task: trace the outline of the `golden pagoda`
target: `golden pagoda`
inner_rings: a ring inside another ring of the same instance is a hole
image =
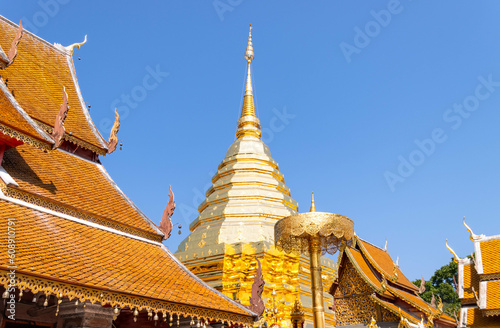
[[[175,254],[181,262],[206,283],[243,304],[248,305],[257,266],[257,258],[261,261],[265,286],[262,296],[266,305],[264,319],[268,324],[277,323],[284,327],[292,327],[290,317],[295,300],[300,300],[304,310],[305,325],[312,324],[312,306],[309,259],[302,255],[288,255],[274,248],[274,226],[279,219],[298,213],[298,204],[290,195],[290,190],[285,184],[283,175],[279,170],[278,164],[272,157],[268,147],[261,139],[261,131],[260,122],[256,115],[251,74],[251,64],[254,58],[251,30],[251,26],[245,56],[248,65],[245,91],[241,115],[237,123],[236,140],[229,148],[216,173],[212,179],[212,186],[206,191],[206,198],[199,207],[199,215],[190,226],[190,234],[179,246]],[[321,256],[322,276],[324,285],[325,313],[326,325],[334,326],[333,312],[329,309],[332,305],[332,297],[327,293],[336,274],[334,261]]]

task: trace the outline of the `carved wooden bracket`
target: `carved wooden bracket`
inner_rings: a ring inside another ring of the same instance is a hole
[[[164,236],[163,240],[165,240],[169,238],[170,237],[173,226],[171,219],[175,209],[174,193],[173,192],[170,185],[169,186],[169,200],[163,214],[161,222],[159,228],[164,234]]]
[[[58,113],[55,120],[54,127],[52,133],[52,137],[55,142],[53,146],[53,150],[59,148],[62,143],[65,132],[64,124],[67,114],[69,110],[68,97],[64,86],[63,88],[63,100]]]
[[[19,43],[23,35],[23,28],[22,23],[20,20],[18,30],[12,42],[9,52],[8,53],[6,57],[2,50],[0,50],[1,53],[0,58],[0,69],[3,69],[7,67],[13,63],[17,55],[17,46]]]
[[[261,296],[264,288],[265,282],[263,277],[262,268],[259,258],[256,258],[258,265],[255,276],[251,291],[250,304],[249,309],[260,317],[265,309],[265,305],[263,301]]]
[[[107,153],[110,154],[115,151],[118,143],[117,133],[118,133],[120,126],[119,114],[118,113],[116,107],[115,110],[115,120],[113,126],[111,130],[110,137],[108,143],[108,149]]]

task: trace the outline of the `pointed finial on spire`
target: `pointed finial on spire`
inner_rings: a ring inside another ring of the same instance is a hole
[[[250,28],[248,40],[247,47],[245,54],[245,58],[249,64],[250,64],[253,59],[254,59],[254,55],[252,41],[252,37],[251,33],[252,27],[250,23]]]
[[[314,197],[314,192],[312,192],[312,198],[311,203],[310,212],[316,212],[315,202]]]
[[[251,63],[254,58],[254,54],[253,49],[251,31],[252,27],[250,24],[250,29],[245,57],[248,65],[247,71],[247,75],[245,91],[241,115],[240,119],[238,121],[236,136],[238,139],[245,136],[251,136],[260,139],[261,137],[260,122],[257,117],[256,114],[254,102],[251,74]]]

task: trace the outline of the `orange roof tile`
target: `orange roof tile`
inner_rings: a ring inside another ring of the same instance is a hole
[[[382,289],[381,283],[379,280],[371,269],[369,265],[365,260],[362,255],[358,250],[351,248],[346,248],[345,253],[351,260],[354,266],[357,270],[360,275],[371,285],[380,291],[381,293]]]
[[[479,294],[479,277],[476,270],[474,266],[474,264],[466,264],[463,266],[464,278],[463,288],[464,292],[464,299],[469,300],[474,300],[474,304],[475,302],[475,297],[471,287],[473,287],[477,294],[478,292]]]
[[[90,214],[120,222],[120,223],[155,234],[159,234],[158,230],[154,227],[152,222],[137,209],[133,204],[116,186],[104,169],[101,164],[91,162],[72,155],[64,151],[57,150],[46,153],[28,145],[22,145],[15,148],[10,149],[5,152],[2,165],[5,169],[19,185],[18,189],[73,208]]]
[[[389,253],[363,240],[358,237],[356,237],[361,249],[363,253],[367,258],[370,263],[382,274],[389,280],[394,276],[393,272],[395,264],[389,254]],[[403,286],[412,290],[417,291],[418,289],[414,284],[409,281],[398,267],[396,273],[397,271],[398,278],[394,283]]]
[[[430,304],[426,302],[418,296],[412,293],[409,293],[402,290],[390,287],[389,286],[389,291],[399,298],[403,300],[409,304],[410,305],[415,306],[422,311],[427,313],[431,312],[434,314],[438,313],[438,310],[430,305]],[[454,319],[449,318],[452,320]]]
[[[490,281],[486,282],[486,309],[489,310],[495,310],[500,309],[500,280],[495,280],[497,281]]]
[[[482,257],[483,274],[491,274],[500,273],[500,239],[489,240],[480,242],[481,255]]]
[[[68,95],[68,101],[70,108],[65,124],[66,132],[72,132],[74,137],[102,149],[108,148],[92,122],[85,106],[82,102],[79,88],[76,82],[72,58],[48,43],[40,39],[29,32],[25,31],[18,47],[18,54],[13,64],[0,73],[4,80],[8,79],[8,88],[22,108],[33,118],[52,127],[62,102],[63,88],[64,86]],[[17,25],[0,16],[0,45],[5,49],[9,49],[13,38],[18,29]]]
[[[105,290],[200,307],[251,316],[250,312],[204,284],[177,261],[171,253],[160,243],[142,241],[120,234],[76,222],[39,211],[0,200],[1,224],[7,227],[7,218],[15,218],[16,262],[17,272],[41,276],[47,279],[59,279],[71,284],[84,285]],[[0,259],[0,266],[6,268],[8,264],[8,258],[3,255]],[[0,235],[0,243],[7,245],[7,232]]]
[[[339,262],[344,264],[346,260],[351,262],[353,266],[358,273],[377,293],[372,294],[372,299],[379,304],[395,314],[399,316],[399,309],[401,306],[402,315],[416,323],[420,321],[420,317],[416,317],[416,313],[420,311],[438,316],[436,320],[450,327],[454,325],[454,319],[432,307],[417,295],[412,287],[410,290],[415,292],[409,292],[407,288],[403,288],[399,285],[394,286],[387,282],[385,291],[380,280],[384,277],[389,280],[385,272],[376,272],[381,269],[380,266],[376,269],[365,255],[374,256],[378,261],[382,260],[385,264],[385,270],[389,267],[387,263],[392,261],[386,252],[356,237],[357,246],[360,246],[361,250],[348,247],[339,255]],[[343,277],[343,270],[339,276],[340,281]],[[374,261],[372,256],[371,262],[380,263]],[[398,272],[399,277],[404,276]],[[402,305],[405,303],[409,305]]]
[[[498,316],[490,317],[483,316],[482,311],[477,308],[469,308],[471,309],[467,309],[467,327],[494,327],[498,328],[499,326],[499,321]]]
[[[415,324],[419,322],[421,318],[417,318],[415,314],[408,312],[392,303],[383,300],[377,297],[372,296],[373,301],[374,300],[383,307],[390,311],[398,316],[399,316],[399,314],[400,308],[402,316],[407,319],[411,322]]]

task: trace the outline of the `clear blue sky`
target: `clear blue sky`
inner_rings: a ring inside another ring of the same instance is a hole
[[[353,218],[357,235],[383,248],[387,237],[389,251],[410,279],[429,276],[452,257],[443,245],[446,237],[459,255],[465,256],[474,250],[461,220],[464,215],[476,234],[500,234],[500,31],[498,22],[500,3],[493,1],[318,1],[312,2],[227,0],[207,1],[104,1],[42,0],[38,1],[1,1],[1,14],[15,22],[24,19],[25,27],[51,43],[69,44],[82,41],[86,33],[89,42],[74,54],[77,74],[84,98],[91,106],[91,116],[107,139],[115,105],[123,112],[119,136],[123,141],[123,150],[101,159],[110,174],[130,198],[155,222],[159,222],[168,198],[168,184],[173,185],[177,206],[173,220],[183,224],[182,236],[174,235],[165,243],[173,252],[184,237],[213,175],[233,139],[242,101],[246,65],[243,57],[250,23],[254,26],[254,87],[260,121],[266,130],[265,139],[302,211],[308,211],[311,190],[315,192],[318,210],[339,213]]]

